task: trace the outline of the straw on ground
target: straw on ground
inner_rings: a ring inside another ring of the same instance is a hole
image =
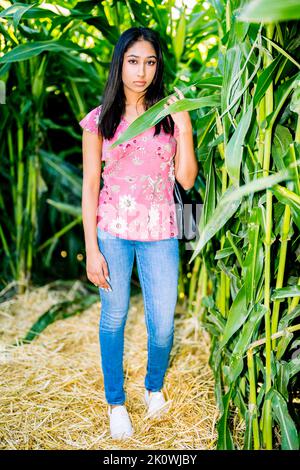
[[[11,344],[23,336],[38,317],[54,303],[64,299],[71,294],[60,290],[52,290],[46,286],[34,289],[1,304],[0,312],[1,340],[0,368],[1,372],[1,400],[0,433],[2,449],[214,449],[217,437],[215,425],[218,417],[214,396],[214,379],[208,363],[210,341],[207,333],[199,326],[196,318],[187,318],[185,312],[176,311],[174,344],[163,390],[167,399],[172,400],[170,411],[165,416],[148,421],[144,419],[146,412],[143,398],[147,356],[147,336],[142,295],[132,296],[125,332],[124,366],[126,401],[135,432],[133,437],[123,442],[113,440],[110,436],[100,359],[100,347],[98,337],[98,328],[101,309],[100,301],[82,314],[50,324],[43,333],[31,343],[12,348]]]

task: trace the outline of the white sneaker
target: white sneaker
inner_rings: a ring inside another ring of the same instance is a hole
[[[149,392],[146,388],[144,396],[145,405],[146,403],[147,407],[148,407],[146,417],[157,417],[167,412],[168,411],[170,406],[171,400],[167,401],[165,399],[162,392],[161,391],[153,392]]]
[[[113,408],[108,404],[108,414],[110,421],[110,427],[111,437],[115,439],[125,439],[133,435],[133,430],[130,418],[125,405],[118,405]]]

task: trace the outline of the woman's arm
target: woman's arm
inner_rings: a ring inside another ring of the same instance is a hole
[[[86,253],[88,254],[99,250],[97,241],[96,220],[96,214],[100,189],[101,167],[102,145],[102,137],[85,130],[84,129],[82,139],[83,167],[82,205],[82,213],[85,241]]]
[[[88,279],[96,285],[105,289],[111,289],[107,279],[109,275],[108,267],[106,261],[99,248],[97,237],[96,217],[100,187],[101,171],[102,145],[102,137],[94,133],[84,130],[82,140],[83,166],[82,206],[82,214],[84,231],[86,254],[86,269]]]
[[[174,136],[177,142],[177,147],[174,159],[174,167],[175,177],[177,180],[185,190],[191,189],[194,185],[198,172],[198,164],[194,149],[192,124],[190,116],[188,111],[178,111],[173,114],[170,113],[174,121]],[[167,101],[164,105],[165,108],[180,100],[178,98],[174,93]],[[180,89],[174,87],[180,99],[186,98]]]
[[[179,134],[176,138],[177,142],[177,150],[175,156],[175,176],[177,180],[182,186],[186,190],[191,189],[193,186],[197,177],[198,171],[198,165],[194,149],[192,126],[180,129],[179,130]]]

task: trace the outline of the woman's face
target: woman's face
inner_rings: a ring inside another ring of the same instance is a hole
[[[140,40],[136,42],[125,52],[124,57],[122,71],[122,79],[124,84],[124,88],[127,88],[131,91],[139,94],[147,89],[153,80],[157,66],[157,59],[155,50],[150,42],[144,40]],[[145,83],[134,83],[139,81]]]

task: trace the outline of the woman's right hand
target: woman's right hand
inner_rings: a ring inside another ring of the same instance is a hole
[[[86,270],[88,279],[94,284],[105,289],[112,290],[106,279],[107,277],[109,280],[109,275],[107,263],[103,255],[99,250],[95,250],[97,251],[87,254],[86,261]]]

